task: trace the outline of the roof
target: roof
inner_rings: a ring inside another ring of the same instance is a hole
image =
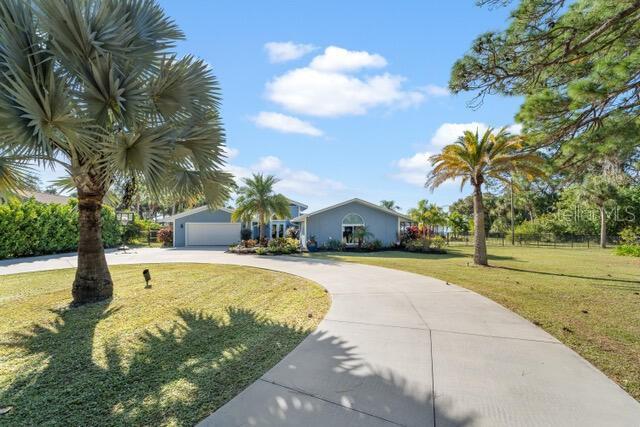
[[[22,197],[26,199],[32,198],[36,201],[41,203],[58,204],[67,204],[70,198],[71,197],[65,196],[33,191],[26,191],[21,194],[21,198]]]
[[[185,217],[190,215],[208,210],[210,208],[206,205],[204,205],[199,207],[193,208],[169,217],[164,218],[164,222],[171,222],[179,218]],[[221,207],[222,208],[213,209],[213,211],[220,210],[232,214],[233,210],[227,208]]]
[[[303,208],[303,210],[307,209],[309,207],[305,204],[300,202],[298,202],[289,198],[287,198],[291,204],[293,204],[302,208]]]
[[[371,208],[379,210],[383,212],[391,214],[407,220],[412,220],[408,216],[391,209],[371,203],[367,201],[357,198],[353,198],[348,200],[325,208],[306,214],[301,215],[295,218],[291,219],[291,222],[301,222],[306,218],[324,212],[355,202]]]

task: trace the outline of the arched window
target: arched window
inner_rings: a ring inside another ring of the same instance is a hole
[[[342,223],[344,225],[364,225],[364,222],[361,216],[357,214],[353,213],[349,213],[343,218]]]
[[[349,213],[343,218],[342,223],[342,242],[348,245],[358,244],[354,236],[354,232],[359,228],[364,227],[364,222],[363,218],[359,215],[354,213]]]

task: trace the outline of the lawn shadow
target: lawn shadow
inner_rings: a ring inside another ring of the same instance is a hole
[[[308,336],[309,331],[273,322],[250,310],[227,308],[228,319],[190,310],[177,310],[175,320],[135,334],[128,333],[97,347],[96,330],[100,322],[118,314],[119,308],[100,303],[78,308],[56,310],[56,319],[51,323],[33,326],[28,332],[12,334],[0,343],[4,350],[17,351],[21,355],[8,360],[12,369],[20,370],[20,363],[29,364],[29,370],[24,370],[0,392],[0,407],[12,407],[10,413],[0,416],[1,425],[93,425],[193,425],[206,417],[259,378],[306,337],[329,363],[327,375],[336,376],[335,381],[349,382],[352,375],[358,383],[365,380],[377,391],[376,396],[360,393],[356,390],[345,390],[338,401],[332,403],[283,388],[282,396],[274,396],[245,409],[240,415],[264,425],[297,424],[295,420],[312,412],[315,417],[332,416],[346,398],[354,409],[363,405],[387,408],[390,417],[409,408],[424,410],[425,414],[432,414],[432,395],[417,395],[406,379],[394,376],[393,372],[371,369],[365,379],[360,371],[366,362],[358,359],[357,349],[350,347],[340,338],[318,331]],[[450,417],[444,407],[437,416],[453,425],[466,425],[472,421],[472,416]],[[101,352],[105,356],[97,363],[96,352]],[[285,409],[281,408],[282,399],[289,403]],[[382,389],[385,400],[377,397]],[[300,396],[307,402],[300,406]]]
[[[634,285],[636,286],[614,285],[606,284],[610,286],[625,290],[636,290],[640,288],[640,280],[632,280],[609,277],[599,277],[560,273],[548,272],[501,266],[491,266],[494,268],[518,272],[542,275],[560,277],[565,277],[579,279],[599,281],[615,283],[625,283]]]

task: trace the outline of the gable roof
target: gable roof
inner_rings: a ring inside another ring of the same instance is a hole
[[[164,221],[171,222],[177,219],[208,210],[210,208],[206,205],[204,205],[199,207],[193,208],[166,218],[165,217]],[[217,209],[213,209],[213,211],[220,210],[232,214],[233,210],[223,207]]]
[[[291,219],[291,222],[301,222],[306,218],[324,212],[346,205],[350,203],[358,203],[371,208],[379,210],[386,213],[394,215],[407,220],[411,220],[411,218],[406,215],[382,206],[377,205],[361,199],[357,198],[353,198],[348,200],[313,212],[306,214],[301,215],[295,218]]]
[[[298,202],[289,198],[287,198],[291,204],[301,207],[303,211],[309,207],[305,204],[300,202]]]

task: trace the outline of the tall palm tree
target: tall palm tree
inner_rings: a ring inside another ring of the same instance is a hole
[[[606,207],[608,203],[617,197],[619,189],[612,180],[604,176],[593,175],[586,178],[581,188],[581,196],[588,201],[596,206],[599,210],[600,222],[600,248],[606,248],[607,238],[607,228]]]
[[[65,168],[75,184],[78,197],[79,225],[78,265],[72,291],[74,303],[79,304],[106,299],[112,297],[113,285],[105,257],[101,235],[100,210],[106,193],[116,179],[134,177],[158,194],[205,194],[211,207],[221,205],[229,196],[233,183],[232,176],[224,171],[224,133],[219,113],[220,95],[218,84],[208,64],[189,55],[181,57],[171,51],[176,41],[184,38],[183,33],[154,0],[113,1],[109,0],[31,0],[3,0],[0,4],[0,146],[46,164],[57,163]]]
[[[486,245],[485,226],[482,185],[493,178],[509,185],[509,173],[516,171],[523,175],[532,177],[542,175],[541,165],[544,160],[539,155],[524,149],[522,137],[513,137],[503,128],[497,134],[490,128],[481,135],[477,132],[467,131],[453,143],[444,147],[441,153],[430,157],[431,163],[433,167],[428,176],[426,186],[432,190],[448,180],[461,179],[461,187],[470,182],[473,188],[474,222],[474,263],[478,265],[488,265]]]
[[[238,189],[238,196],[236,200],[236,208],[232,214],[232,221],[249,221],[257,217],[259,225],[259,236],[261,242],[265,237],[264,231],[266,223],[274,216],[278,218],[286,218],[290,217],[290,202],[284,195],[274,192],[274,186],[279,180],[273,175],[265,175],[258,173],[249,178],[243,178],[244,185]]]
[[[400,206],[397,205],[394,200],[381,200],[380,203],[381,206],[391,210],[396,210],[396,211],[401,209]]]

